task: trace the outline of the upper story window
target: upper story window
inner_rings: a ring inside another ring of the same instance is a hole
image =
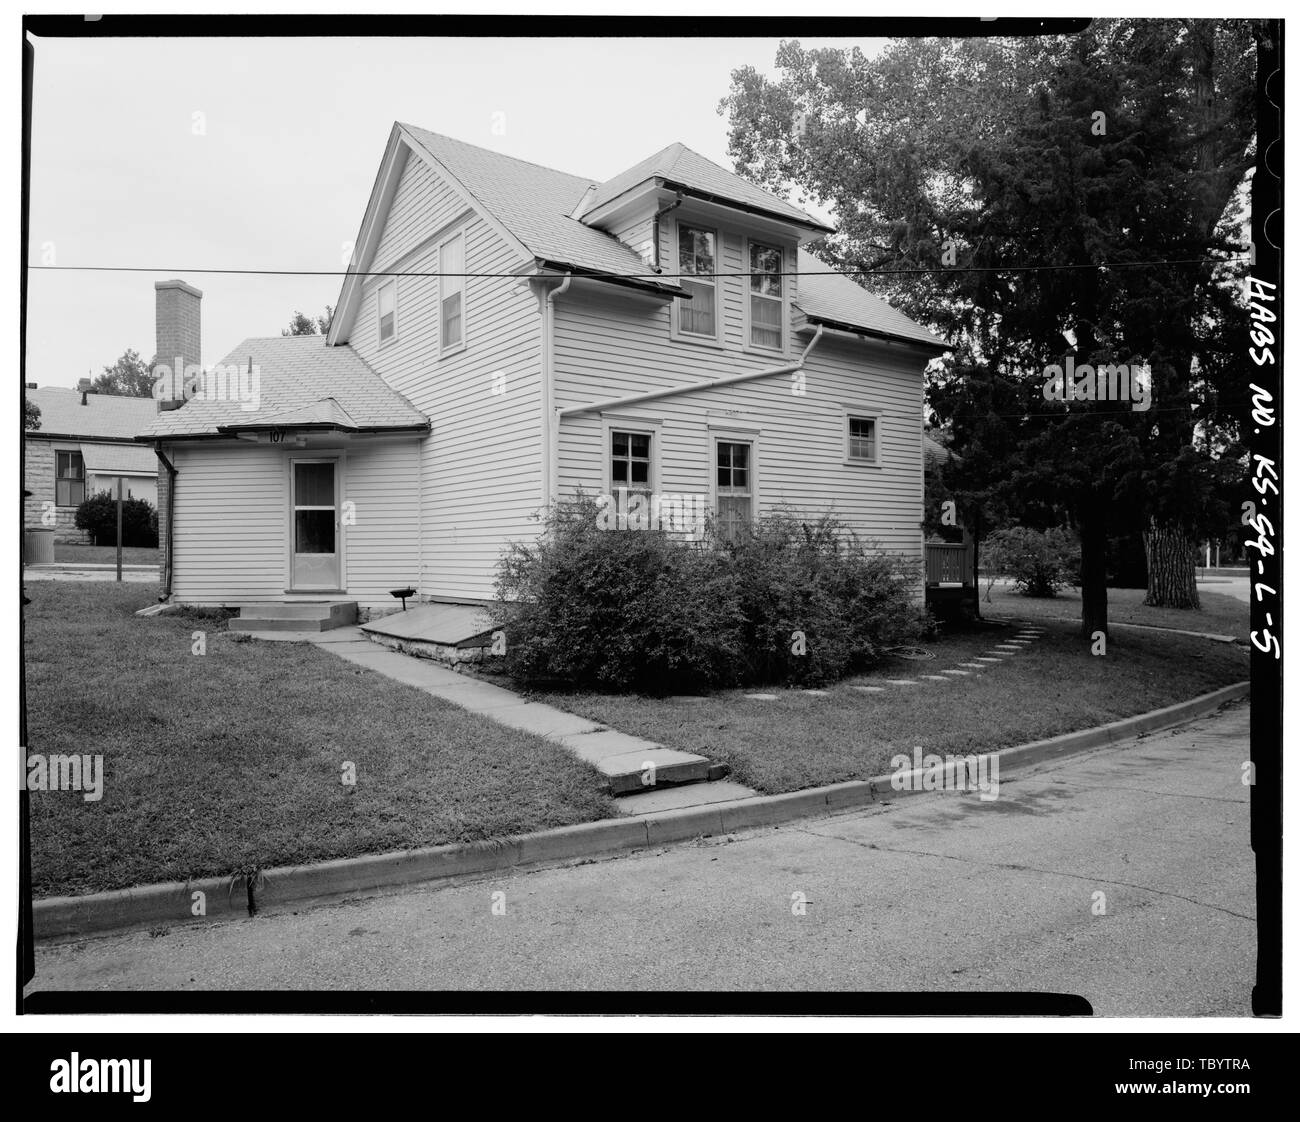
[[[784,346],[783,331],[783,254],[780,248],[751,241],[749,248],[750,293],[749,319],[750,345],[757,347],[781,350]]]
[[[465,264],[464,233],[458,233],[441,244],[439,256],[440,268],[440,351],[445,352],[464,346],[464,280]]]
[[[396,336],[396,281],[392,280],[381,285],[378,291],[377,303],[378,313],[378,335],[380,344],[388,341]]]
[[[79,506],[85,500],[85,471],[82,453],[78,451],[56,451],[56,505],[63,507]]]
[[[718,335],[716,264],[717,236],[715,231],[682,223],[677,225],[678,235],[679,267],[682,288],[691,296],[691,300],[679,302],[678,329],[680,333],[716,339]]]

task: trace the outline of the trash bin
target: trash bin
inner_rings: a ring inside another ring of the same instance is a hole
[[[51,528],[35,528],[27,527],[24,531],[24,563],[29,565],[50,564],[54,563],[54,540],[55,530]]]

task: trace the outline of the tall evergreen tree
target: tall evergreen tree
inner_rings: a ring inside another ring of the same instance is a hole
[[[1153,575],[1149,601],[1196,606],[1192,542],[1224,517],[1224,492],[1238,478],[1236,434],[1248,380],[1226,332],[1242,319],[1242,304],[1232,286],[1242,243],[1234,200],[1253,161],[1253,26],[1244,22],[1105,20],[1069,37],[894,41],[879,57],[782,43],[775,82],[748,68],[737,71],[723,107],[730,115],[730,151],[740,170],[780,191],[797,181],[835,211],[840,233],[813,248],[831,265],[876,275],[872,287],[953,340],[953,354],[930,372],[929,399],[937,421],[949,425],[961,462],[949,475],[971,525],[999,506],[1026,523],[1073,523],[1082,543],[1083,633],[1106,630],[1107,537],[1120,530],[1145,530]],[[1070,361],[1081,366],[1149,366],[1153,398],[1145,411],[1117,401],[1049,401],[1043,396],[1049,370]]]

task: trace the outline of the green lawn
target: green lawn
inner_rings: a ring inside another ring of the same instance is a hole
[[[54,561],[63,564],[116,564],[116,546],[81,545],[73,543],[55,543],[54,548]],[[131,547],[123,547],[123,563],[156,565],[160,563],[161,551],[157,548]]]
[[[1108,589],[1108,620],[1113,623],[1126,623],[1227,635],[1248,642],[1249,620],[1249,604],[1225,593],[1213,591],[1214,585],[1199,585],[1198,590],[1202,607],[1200,611],[1144,607],[1142,602],[1146,594],[1142,589]],[[982,587],[980,605],[981,615],[1000,617],[1020,616],[1042,621],[1062,618],[1079,622],[1081,618],[1081,598],[1078,590],[1067,588],[1052,598],[1034,598],[1023,596],[1007,585],[996,585],[989,601],[984,601]]]
[[[157,599],[151,589],[102,583],[32,582],[27,588],[25,651],[29,753],[103,755],[105,772],[103,800],[88,803],[76,792],[32,792],[33,885],[40,897],[231,873],[249,865],[263,868],[452,842],[487,839],[607,817],[617,812],[595,771],[555,744],[501,726],[353,665],[308,644],[237,641],[217,618],[170,616],[142,619],[131,613]],[[206,631],[206,655],[191,654],[195,630]],[[355,763],[356,785],[341,782],[343,763]]]
[[[589,718],[681,750],[697,752],[731,765],[734,778],[767,794],[886,774],[891,756],[920,745],[926,753],[964,754],[1008,747],[1101,724],[1194,697],[1250,676],[1246,649],[1185,636],[1132,631],[1112,633],[1106,657],[1093,656],[1068,624],[1045,624],[1047,634],[1024,653],[952,681],[887,687],[884,693],[861,693],[850,685],[882,685],[885,678],[914,678],[974,660],[1011,633],[997,629],[954,635],[922,646],[937,656],[930,662],[891,660],[889,665],[831,688],[829,697],[813,697],[796,690],[728,691],[706,698],[662,700],[589,694],[549,695],[546,700]],[[749,700],[744,692],[777,692],[778,701]]]

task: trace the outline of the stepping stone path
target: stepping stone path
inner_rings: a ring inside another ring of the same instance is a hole
[[[1013,637],[997,644],[982,656],[975,656],[974,660],[960,663],[958,668],[941,669],[937,674],[919,674],[917,679],[901,678],[881,679],[886,685],[852,685],[852,689],[862,693],[888,693],[886,686],[904,686],[919,685],[925,682],[952,682],[959,676],[969,676],[974,672],[988,669],[992,666],[1027,650],[1031,645],[1045,634],[1044,628],[1026,627],[1014,633]],[[743,695],[751,700],[766,701],[777,700],[779,695],[772,693],[752,693]],[[812,697],[831,697],[829,690],[804,689],[799,692]]]

